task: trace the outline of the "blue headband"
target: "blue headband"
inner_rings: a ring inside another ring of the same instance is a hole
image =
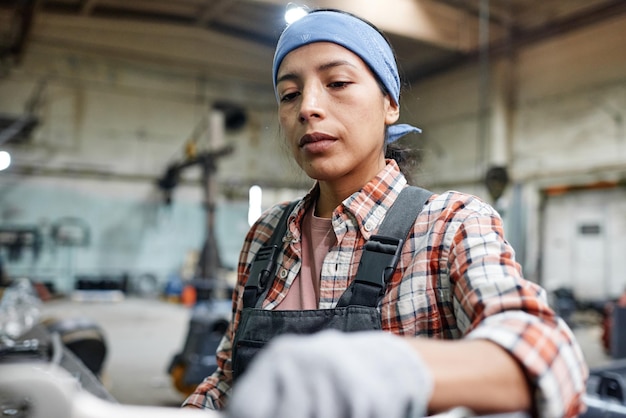
[[[276,85],[278,69],[286,55],[290,52],[302,46],[317,42],[331,42],[350,50],[362,59],[379,79],[395,103],[399,104],[400,89],[401,85],[395,58],[392,50],[384,37],[375,29],[365,22],[346,13],[330,11],[319,11],[310,13],[287,27],[280,36],[275,52],[272,71],[274,88],[277,95]],[[421,132],[421,129],[405,124],[388,126],[386,143],[390,143],[411,132]]]

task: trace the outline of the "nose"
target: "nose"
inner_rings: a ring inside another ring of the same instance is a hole
[[[311,85],[305,87],[301,93],[301,97],[299,113],[299,119],[302,123],[310,121],[312,119],[322,119],[325,115],[323,104],[323,90],[318,86]]]

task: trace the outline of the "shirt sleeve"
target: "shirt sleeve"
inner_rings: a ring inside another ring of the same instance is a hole
[[[588,371],[582,352],[571,331],[562,319],[549,307],[545,291],[538,285],[522,278],[521,268],[514,258],[514,250],[504,238],[501,219],[495,210],[486,204],[476,201],[458,211],[454,234],[450,249],[449,268],[453,291],[455,315],[465,338],[490,340],[508,351],[521,365],[533,390],[534,408],[539,417],[574,417],[584,411],[583,397]]]

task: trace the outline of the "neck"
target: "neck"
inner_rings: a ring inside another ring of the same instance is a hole
[[[344,197],[343,198],[344,194],[338,194],[324,185],[323,183],[320,183],[320,193],[316,203],[314,215],[318,217],[323,218],[331,218],[333,212],[349,194]]]
[[[319,181],[319,195],[316,204],[315,211],[315,215],[322,218],[331,218],[333,212],[343,201],[354,193],[362,189],[372,178],[362,182],[345,184],[347,183],[339,184],[335,182]]]
[[[333,177],[329,179],[318,179],[319,195],[315,209],[315,216],[326,218],[331,218],[334,210],[347,198],[354,193],[360,190],[377,175],[383,170],[386,164],[384,154],[381,149],[381,153],[366,159],[349,171]]]

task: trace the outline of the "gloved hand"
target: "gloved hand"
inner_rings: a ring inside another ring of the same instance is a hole
[[[235,385],[226,413],[228,418],[346,418],[350,417],[393,418],[423,417],[426,413],[433,385],[429,371],[417,353],[400,337],[381,331],[370,331],[350,333],[329,330],[308,336],[281,336],[272,341],[254,360],[247,371]]]

